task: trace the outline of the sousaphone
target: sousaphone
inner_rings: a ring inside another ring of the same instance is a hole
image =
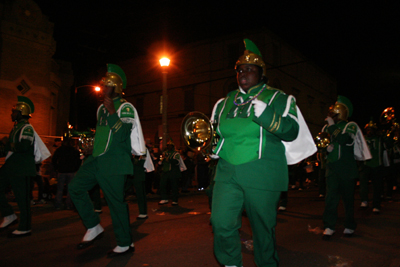
[[[182,138],[187,146],[194,151],[198,151],[206,152],[206,154],[209,154],[211,149],[217,142],[217,136],[211,123],[208,117],[204,114],[200,112],[195,111],[187,114],[184,118],[181,125],[181,132]]]
[[[317,147],[320,148],[325,148],[329,146],[330,142],[330,137],[329,133],[325,132],[320,132],[314,139],[314,141]]]
[[[380,120],[381,125],[386,129],[386,133],[384,134],[390,139],[394,139],[392,140],[396,142],[399,140],[400,136],[400,127],[399,123],[396,122],[395,111],[393,107],[388,107],[381,113]]]

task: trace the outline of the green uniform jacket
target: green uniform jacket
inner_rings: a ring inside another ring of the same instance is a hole
[[[337,172],[345,172],[349,177],[356,178],[357,176],[357,166],[356,161],[354,155],[354,141],[357,130],[358,132],[358,127],[356,123],[344,121],[340,121],[335,124],[330,126],[326,125],[322,130],[329,133],[331,137],[331,141],[330,146],[333,146],[333,150],[327,154],[327,177],[330,171],[334,170]]]
[[[222,171],[225,175],[216,175],[215,181],[220,181],[230,176],[233,170],[229,165],[237,165],[236,172],[243,177],[248,177],[245,182],[245,186],[266,190],[277,191],[286,191],[288,187],[288,171],[287,162],[285,154],[285,147],[281,141],[293,141],[297,137],[299,129],[299,125],[297,121],[297,112],[295,100],[279,90],[272,88],[262,83],[253,87],[245,94],[238,89],[229,93],[225,99],[218,101],[214,109],[212,121],[217,124],[217,132],[220,137],[219,142],[213,152],[221,158],[218,169]],[[262,89],[263,91],[256,98],[268,104],[268,106],[258,118],[254,116],[254,109],[251,102],[238,107],[234,102],[238,104],[246,102],[249,98],[257,95]]]
[[[178,178],[181,177],[181,172],[179,163],[180,155],[177,151],[173,150],[172,151],[168,150],[163,153],[162,169],[163,173],[167,173],[168,172],[172,174],[176,177]],[[168,160],[168,161],[166,160],[167,158]]]
[[[34,153],[34,132],[32,127],[28,126],[24,128],[23,132],[20,131],[24,125],[29,124],[28,120],[20,120],[14,127],[11,132],[9,136],[9,141],[6,146],[6,151],[14,152],[7,158],[1,170],[2,175],[29,176],[36,176],[36,169]]]
[[[376,135],[372,136],[365,135],[364,137],[367,143],[367,144],[373,158],[365,161],[364,160],[364,164],[367,166],[375,168],[383,165],[383,148],[382,141],[381,137]]]
[[[131,144],[130,135],[132,127],[132,121],[135,117],[133,106],[120,97],[113,98],[116,111],[123,103],[123,107],[120,118],[117,113],[110,115],[106,108],[102,104],[98,110],[98,119],[95,136],[93,154],[83,163],[86,164],[95,159],[98,161],[98,166],[102,167],[101,171],[103,175],[120,175],[133,174],[133,166],[131,158]]]

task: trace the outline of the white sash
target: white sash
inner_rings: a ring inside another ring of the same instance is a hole
[[[294,141],[288,142],[282,141],[285,147],[286,151],[286,157],[288,165],[293,165],[307,158],[317,152],[317,148],[307,125],[305,121],[299,108],[297,108],[297,115],[299,127],[299,132],[297,137]]]
[[[51,154],[47,147],[44,143],[40,137],[34,129],[32,125],[28,124],[24,125],[21,130],[21,135],[19,139],[21,142],[21,137],[24,129],[29,126],[31,126],[34,132],[34,147],[35,163],[38,164],[45,160],[51,156]]]

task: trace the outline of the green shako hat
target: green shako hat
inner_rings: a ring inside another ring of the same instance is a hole
[[[114,73],[120,77],[122,81],[122,88],[125,89],[126,87],[127,81],[126,76],[124,72],[118,65],[112,64],[108,63],[110,64],[107,64],[107,72],[110,73]]]
[[[263,76],[266,76],[266,66],[263,60],[261,53],[257,47],[252,41],[248,39],[244,39],[245,49],[247,50],[245,50],[243,55],[239,57],[238,61],[236,63],[235,68],[236,70],[239,65],[247,64],[256,65],[262,68],[263,70]]]
[[[341,104],[345,106],[348,112],[348,117],[351,117],[353,112],[353,106],[351,102],[347,97],[340,95],[339,95],[336,102]]]
[[[17,97],[18,101],[17,103],[13,108],[13,109],[21,111],[21,114],[25,116],[30,116],[33,112],[34,114],[34,105],[32,101],[27,97],[23,96],[19,96]]]
[[[254,53],[255,54],[261,57],[262,58],[261,52],[260,52],[258,48],[252,41],[248,39],[244,39],[244,42],[246,50],[247,50]]]

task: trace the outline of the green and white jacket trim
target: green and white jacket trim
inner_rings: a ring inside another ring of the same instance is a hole
[[[288,165],[295,164],[315,153],[317,150],[314,141],[306,123],[299,109],[295,103],[295,98],[291,95],[289,95],[286,102],[285,110],[281,116],[277,115],[273,119],[269,127],[264,127],[260,125],[259,132],[260,130],[260,136],[258,154],[258,160],[262,157],[264,148],[263,131],[267,130],[272,133],[276,132],[279,129],[282,116],[283,117],[289,116],[299,124],[299,133],[296,139],[290,142],[286,142],[282,140],[282,142],[285,147],[285,153]],[[211,122],[218,133],[222,133],[219,128],[219,123],[227,102],[228,97],[218,100],[213,109],[211,117]],[[220,140],[213,152],[215,153],[214,158],[216,158],[224,145],[225,137],[220,135]],[[267,86],[267,90],[276,90],[267,104],[269,107],[273,102],[278,95],[285,93],[277,89]],[[220,105],[222,105],[220,112],[217,115],[217,110]],[[251,104],[247,113],[249,116]],[[238,107],[235,110],[235,116],[237,113]],[[237,98],[241,100],[242,103],[244,100],[239,97]],[[261,96],[259,100],[263,100]]]
[[[112,139],[112,135],[113,131],[116,132],[120,129],[123,123],[132,124],[130,139],[131,139],[131,144],[132,154],[139,156],[146,154],[146,150],[145,141],[142,131],[142,129],[138,113],[134,106],[130,102],[125,102],[121,104],[116,113],[118,114],[119,120],[115,125],[110,128],[108,135],[108,139],[104,151],[100,154],[98,156],[105,154],[108,150],[108,148]],[[97,111],[97,117],[99,116],[99,112],[105,105],[100,105]],[[133,117],[131,111],[128,111],[130,107],[133,111]]]
[[[19,137],[19,142],[24,139],[30,141],[31,141],[31,146],[32,144],[34,145],[34,149],[35,163],[38,164],[40,163],[51,156],[51,154],[47,147],[44,143],[40,137],[36,132],[31,124],[27,123],[28,124],[25,124],[14,132],[13,138],[13,142],[15,143],[16,133],[21,129]],[[13,152],[12,151],[7,155],[6,159],[7,159],[11,156]]]
[[[354,158],[359,161],[363,161],[371,159],[372,157],[367,144],[363,135],[359,127],[355,122],[351,121],[346,124],[342,130],[339,128],[334,131],[331,136],[331,141],[340,134],[345,134],[345,133],[349,134],[352,138],[353,142],[349,144],[346,144],[346,146],[354,146]],[[337,160],[341,159],[341,145],[337,143],[334,144],[339,147],[334,149],[338,149],[337,153]],[[328,125],[325,125],[322,130],[323,131],[327,132]]]

